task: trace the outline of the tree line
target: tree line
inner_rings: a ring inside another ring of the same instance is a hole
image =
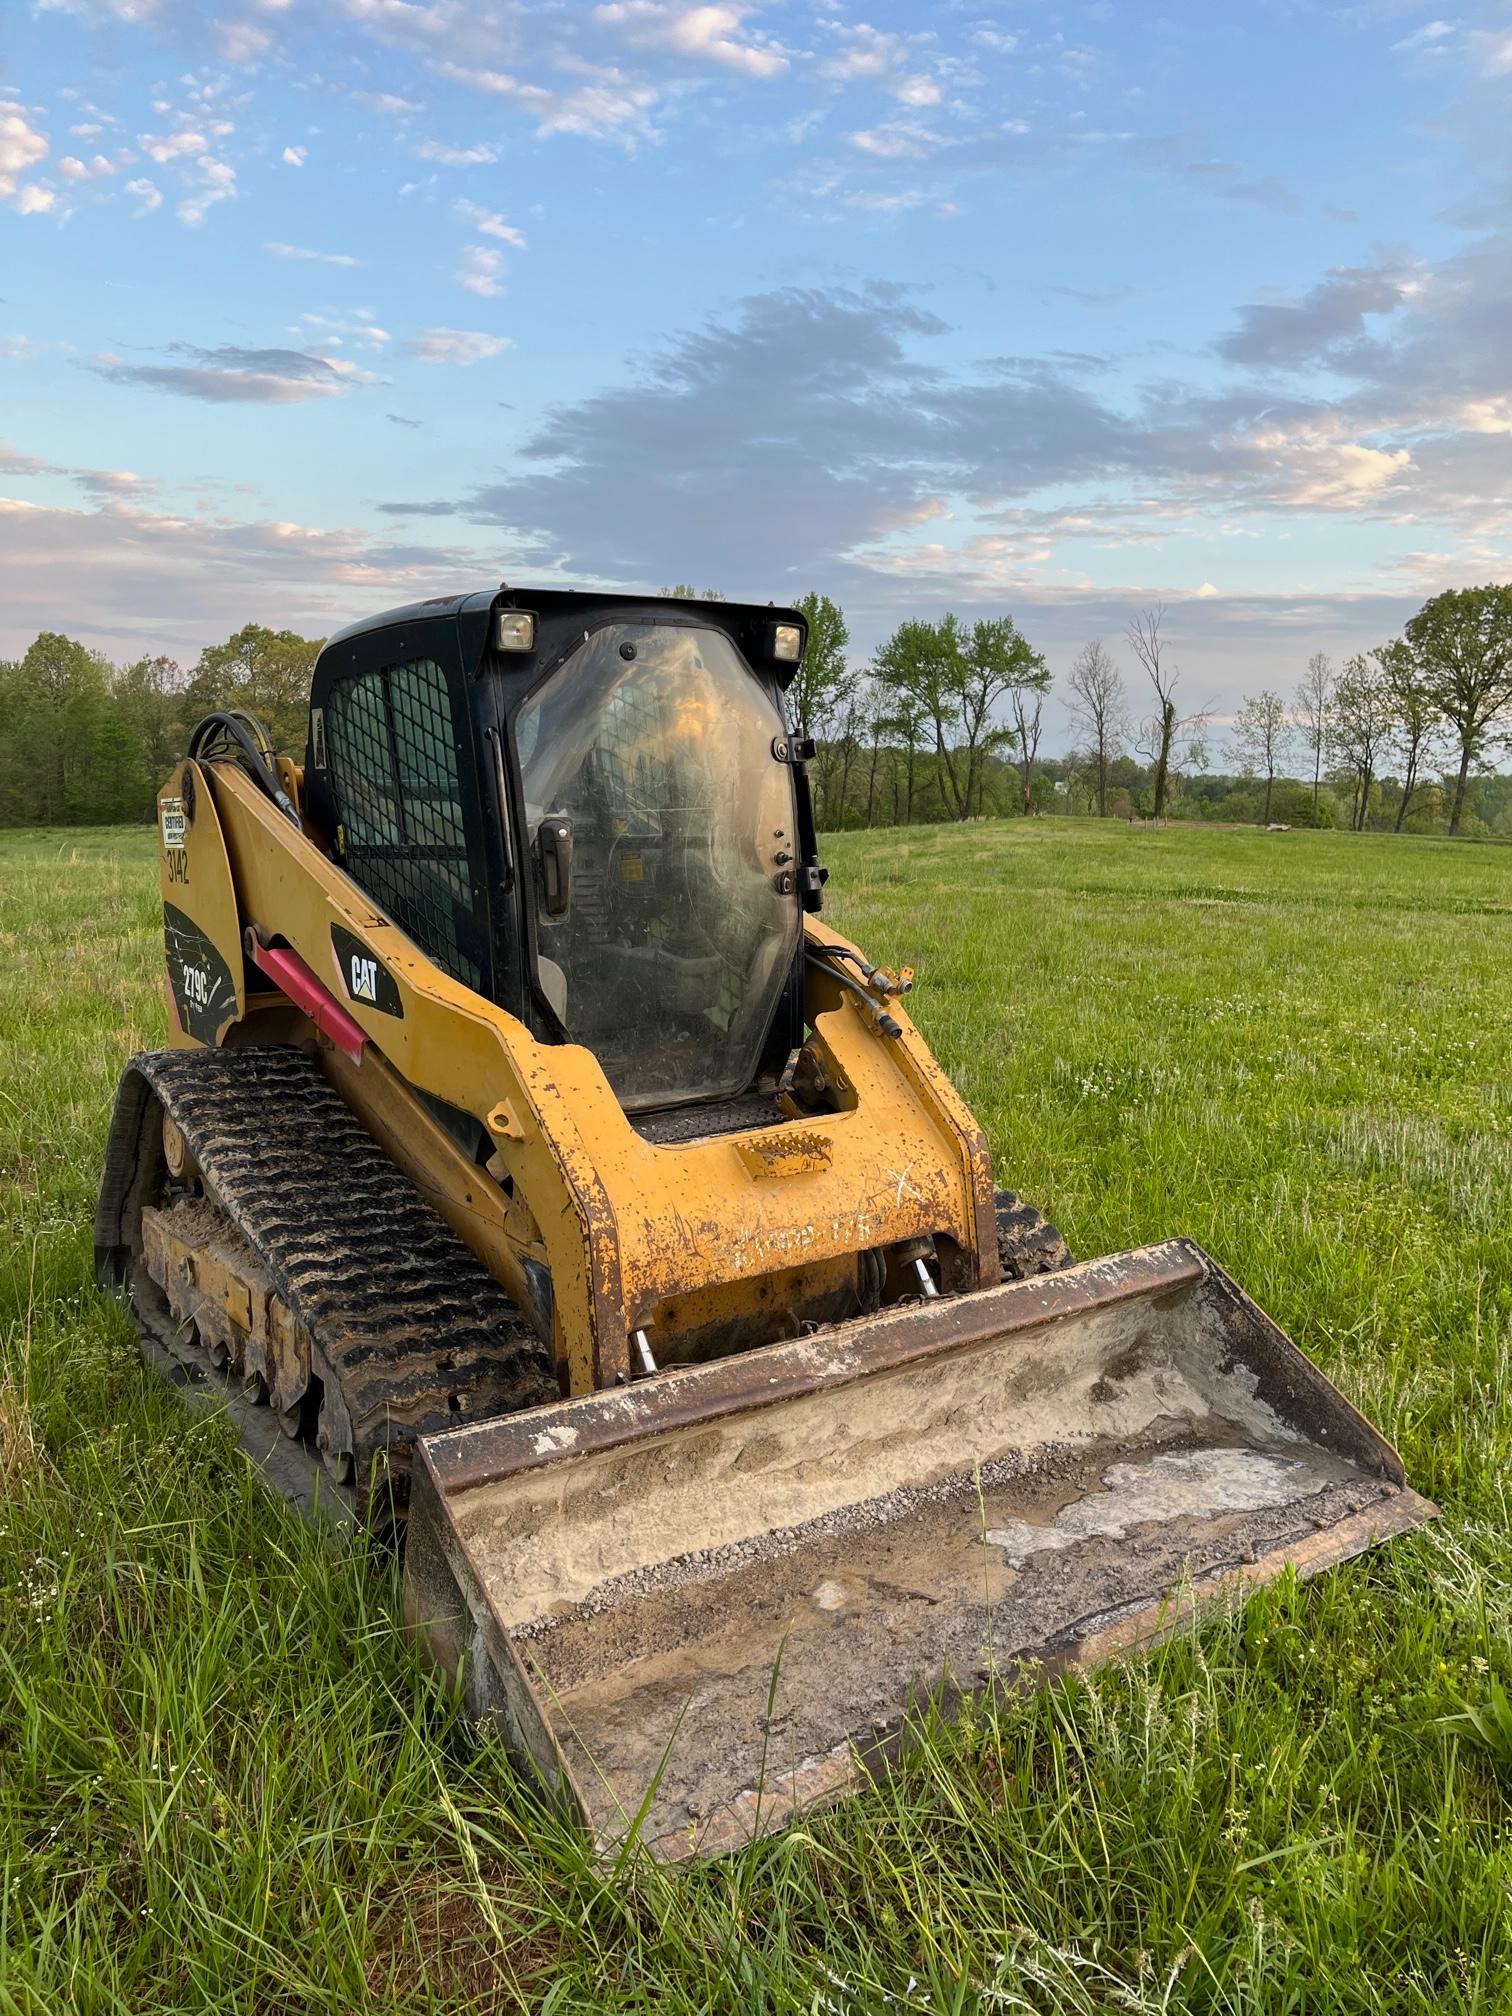
[[[817,745],[811,773],[819,824],[827,829],[949,821],[1057,810],[1086,816],[1224,818],[1462,833],[1512,827],[1512,781],[1493,776],[1495,758],[1512,743],[1512,585],[1448,591],[1430,599],[1397,637],[1338,666],[1315,652],[1290,699],[1268,689],[1245,697],[1219,746],[1235,767],[1215,772],[1212,708],[1189,705],[1160,604],[1132,614],[1124,635],[1129,677],[1103,639],[1090,639],[1071,665],[1063,692],[1074,735],[1069,754],[1048,757],[1040,746],[1053,679],[1047,661],[1011,617],[905,619],[859,668],[842,607],[822,592],[803,597],[810,646],[789,690],[789,717]],[[260,716],[280,748],[302,754],[311,673],[322,642],[250,623],[185,667],[159,654],[122,666],[58,633],[43,633],[19,660],[0,663],[0,824],[108,823],[150,818],[156,791],[203,714],[235,706]]]
[[[164,655],[147,656],[123,666],[58,633],[41,633],[19,661],[0,661],[0,825],[101,824],[150,819],[158,787],[185,747],[190,730],[205,714],[229,707],[244,708],[262,719],[279,748],[303,753],[311,673],[321,642],[255,625],[247,625],[186,668]]]
[[[1188,704],[1160,603],[1131,615],[1123,640],[1132,663],[1133,687],[1102,638],[1089,640],[1070,667],[1064,696],[1074,735],[1070,754],[1055,759],[1040,754],[1044,704],[1053,688],[1048,664],[1007,616],[964,625],[955,618],[902,622],[859,674],[850,664],[844,612],[825,595],[807,596],[810,648],[789,695],[792,710],[817,745],[814,776],[819,822],[828,829],[1055,810],[1107,817],[1234,817],[1412,830],[1479,831],[1507,818],[1511,793],[1495,775],[1495,759],[1512,744],[1512,585],[1447,591],[1429,600],[1396,638],[1335,668],[1326,653],[1315,653],[1290,700],[1269,689],[1245,697],[1219,747],[1235,768],[1215,775],[1212,708]]]

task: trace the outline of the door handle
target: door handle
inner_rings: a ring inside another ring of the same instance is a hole
[[[569,914],[573,832],[571,818],[557,813],[543,819],[538,829],[537,848],[541,869],[542,891],[542,907],[545,915],[552,918],[562,918]]]

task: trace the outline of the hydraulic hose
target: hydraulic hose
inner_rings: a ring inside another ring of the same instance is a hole
[[[215,711],[203,717],[190,734],[187,751],[189,757],[196,758],[215,736],[228,737],[236,746],[241,765],[278,808],[302,831],[302,823],[294,803],[282,786],[265,752],[270,748],[265,734],[257,724],[264,746],[260,748],[245,720],[235,711]]]
[[[903,1032],[896,1020],[874,999],[863,985],[837,964],[830,964],[821,954],[832,948],[808,948],[805,954],[806,960],[848,990],[861,1002],[881,1033],[892,1038],[900,1038]]]

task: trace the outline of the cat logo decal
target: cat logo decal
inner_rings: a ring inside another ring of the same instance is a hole
[[[340,925],[332,925],[331,938],[336,968],[349,999],[354,1003],[375,1009],[383,1014],[402,1019],[404,1010],[396,982],[387,967],[360,939]]]

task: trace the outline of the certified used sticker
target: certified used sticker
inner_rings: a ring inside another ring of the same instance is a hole
[[[186,826],[184,803],[182,797],[162,797],[159,802],[163,846],[167,848],[183,848],[185,844]]]

